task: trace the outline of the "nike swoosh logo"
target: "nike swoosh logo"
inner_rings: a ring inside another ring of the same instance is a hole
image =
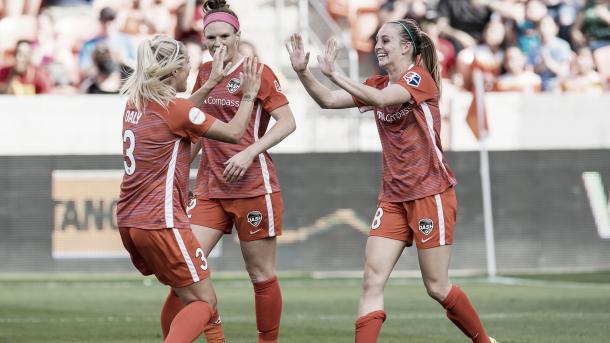
[[[253,235],[262,230],[262,227],[261,229],[253,230],[255,231],[250,230],[249,232],[252,236]]]
[[[423,239],[422,238],[421,243],[425,243],[433,238],[434,237],[428,237],[427,239]]]

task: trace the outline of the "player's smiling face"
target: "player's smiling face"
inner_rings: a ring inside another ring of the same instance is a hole
[[[401,42],[401,38],[399,30],[400,26],[396,24],[389,23],[383,25],[378,32],[376,37],[375,52],[379,62],[379,67],[385,67],[391,64],[400,64],[401,59],[409,58],[409,48],[411,43],[407,43]]]
[[[227,23],[219,21],[208,24],[205,29],[205,43],[211,54],[213,56],[216,50],[223,45],[227,47],[227,50],[224,62],[226,63],[233,60],[233,59],[238,52],[239,41],[240,37],[240,32],[236,33],[234,27]]]

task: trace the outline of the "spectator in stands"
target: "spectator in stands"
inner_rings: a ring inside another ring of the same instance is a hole
[[[592,51],[595,51],[596,49],[610,45],[610,0],[588,0],[585,8],[583,12],[579,13],[576,23],[573,27],[572,36],[575,42],[580,45],[588,44]]]
[[[122,74],[121,71],[126,69],[120,68],[120,63],[113,58],[110,48],[104,43],[100,43],[95,46],[92,56],[96,71],[96,73],[85,79],[81,85],[81,92],[89,94],[118,94],[122,83],[122,79],[127,78],[127,73]]]
[[[105,7],[100,11],[99,20],[101,26],[101,30],[98,36],[85,42],[80,52],[79,62],[81,73],[85,75],[96,72],[93,63],[92,56],[95,46],[100,43],[104,43],[108,45],[113,54],[119,58],[120,63],[132,68],[134,67],[135,49],[132,40],[130,37],[118,31],[114,24],[116,13],[111,7]]]
[[[582,47],[579,51],[574,63],[573,72],[570,76],[563,81],[562,85],[562,89],[567,92],[573,92],[593,94],[599,94],[603,92],[605,87],[605,83],[603,77],[594,68],[594,63],[592,51],[587,47]]]
[[[485,85],[485,90],[492,90],[498,76],[501,72],[504,56],[503,44],[505,40],[506,32],[504,25],[500,20],[491,20],[486,26],[483,35],[483,42],[475,47],[462,50],[459,54],[457,60],[457,70],[462,80],[455,79],[456,85],[461,85],[466,89],[471,89],[471,72],[473,64],[475,61],[483,72]]]
[[[0,69],[0,94],[25,95],[31,95],[47,93],[51,85],[48,77],[42,69],[32,63],[33,42],[25,40],[20,40],[17,44],[15,50],[15,59],[14,64]]]
[[[515,2],[490,0],[477,0],[478,3],[484,4],[490,9],[505,19],[512,21],[514,25],[516,37],[511,37],[510,41],[514,43],[527,55],[532,48],[540,45],[540,36],[538,30],[538,25],[541,19],[547,15],[548,10],[544,3],[539,0],[529,0],[525,2],[519,1]]]
[[[187,0],[186,2],[178,7],[176,11],[176,26],[174,35],[175,39],[181,41],[192,40],[203,41],[203,5],[206,0]]]
[[[440,37],[440,31],[434,17],[428,19],[422,20],[420,24],[423,31],[426,32],[433,42],[437,50],[438,63],[442,66],[441,74],[443,79],[448,79],[453,72],[455,67],[456,57],[455,49],[452,43],[445,39]]]
[[[457,50],[475,46],[481,40],[484,29],[491,16],[491,12],[485,4],[478,0],[440,0],[438,4],[439,19],[438,22],[441,32],[452,40],[456,44]]]
[[[512,46],[506,49],[505,56],[504,66],[507,72],[499,77],[496,86],[497,91],[530,92],[536,92],[540,91],[542,82],[540,76],[526,69],[526,58],[519,48],[515,46]]]
[[[557,25],[552,17],[546,16],[539,22],[539,29],[541,40],[541,45],[532,48],[528,55],[528,63],[534,67],[536,72],[541,78],[543,91],[554,91],[559,90],[560,80],[568,75],[570,70],[570,61],[572,53],[569,43],[557,36],[559,30]]]

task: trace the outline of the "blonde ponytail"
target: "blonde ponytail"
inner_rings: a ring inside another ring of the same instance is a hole
[[[129,102],[135,106],[138,111],[143,112],[144,102],[149,101],[157,103],[166,108],[176,95],[176,91],[171,85],[169,81],[174,71],[180,69],[185,64],[185,49],[181,43],[171,38],[164,36],[157,36],[150,40],[145,40],[139,45],[137,55],[137,62],[135,70],[126,80],[121,90],[121,93],[127,95]]]

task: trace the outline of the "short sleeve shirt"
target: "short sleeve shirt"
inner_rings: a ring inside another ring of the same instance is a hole
[[[407,103],[382,107],[374,107],[367,104],[360,99],[354,98],[355,103],[362,112],[373,110],[382,146],[383,175],[379,197],[380,201],[396,202],[409,201],[440,193],[457,183],[444,155],[440,139],[441,119],[438,103],[439,100],[435,82],[426,69],[419,66],[412,66],[396,83],[408,91],[412,97]],[[388,76],[374,76],[364,81],[366,85],[382,90],[390,84]]]
[[[204,134],[214,124],[215,118],[204,113],[186,99],[177,99],[166,108],[154,103],[146,103],[142,113],[127,103],[123,118],[123,156],[125,172],[122,182],[120,196],[117,207],[117,218],[119,227],[135,227],[145,229],[176,228],[190,228],[186,210],[188,195],[188,182],[190,166],[190,145]]]
[[[230,144],[205,138],[201,138],[202,154],[196,181],[195,195],[210,198],[242,198],[253,197],[280,191],[279,183],[271,156],[266,152],[259,154],[241,179],[230,183],[225,182],[223,175],[226,161],[258,140],[265,134],[271,117],[270,113],[278,108],[287,105],[288,101],[282,91],[279,81],[270,68],[264,66],[261,83],[246,132],[238,144]],[[210,93],[200,108],[203,112],[208,113],[225,122],[229,122],[235,115],[239,108],[242,94],[239,75],[244,64],[242,59]],[[198,89],[206,82],[211,72],[212,62],[201,65],[193,91]]]

